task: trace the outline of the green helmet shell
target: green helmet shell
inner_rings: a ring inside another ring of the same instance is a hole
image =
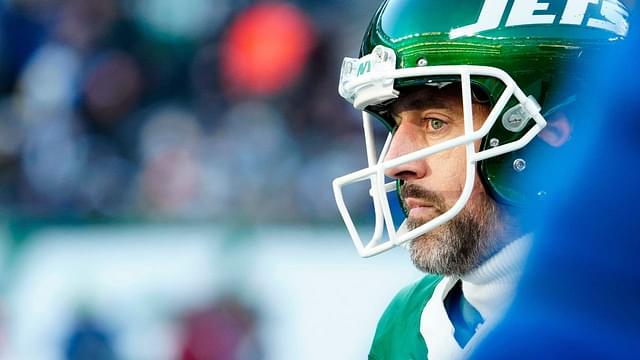
[[[541,113],[547,119],[572,101],[575,91],[588,80],[588,75],[580,72],[583,65],[596,59],[600,52],[625,37],[628,27],[628,11],[621,2],[614,0],[589,1],[579,0],[513,0],[465,0],[461,1],[429,0],[386,0],[377,10],[365,34],[360,53],[361,57],[369,54],[378,44],[393,49],[396,55],[396,68],[443,65],[479,65],[496,67],[506,71],[526,94],[534,96],[542,108]],[[479,162],[478,171],[486,187],[496,200],[511,204],[528,203],[545,192],[545,182],[551,177],[545,172],[544,161],[553,155],[554,148],[537,138],[520,150]],[[498,120],[482,142],[481,150],[487,149],[497,142],[501,144],[517,140],[530,129],[532,124],[517,132],[509,131]],[[497,79],[474,77],[472,83],[484,92],[494,105],[505,86]],[[402,93],[402,88],[426,83],[429,79],[396,79],[394,87]],[[367,108],[369,112],[379,113],[379,109]],[[514,166],[519,160],[526,168]],[[504,110],[516,104],[514,99]]]

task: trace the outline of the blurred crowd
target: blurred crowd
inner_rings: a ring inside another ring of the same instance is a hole
[[[175,344],[163,357],[181,360],[261,360],[266,358],[261,340],[256,329],[258,318],[257,312],[234,296],[224,295],[200,308],[190,310],[176,319],[176,332],[167,339]],[[78,309],[64,340],[61,359],[68,360],[114,360],[128,358],[122,352],[122,334],[111,328],[109,322],[87,309]]]
[[[333,177],[365,166],[365,153],[359,114],[336,94],[342,56],[357,56],[360,38],[376,3],[327,1],[175,0],[7,0],[0,2],[0,210],[4,216],[15,217],[103,219],[236,220],[289,222],[338,220],[330,184]],[[366,203],[361,203],[360,212],[368,212]]]

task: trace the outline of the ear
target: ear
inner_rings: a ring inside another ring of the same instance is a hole
[[[537,136],[552,147],[559,147],[565,144],[570,138],[572,131],[571,124],[564,113],[555,113],[549,120],[546,126]]]

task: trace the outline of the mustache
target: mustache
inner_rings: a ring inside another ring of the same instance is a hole
[[[409,197],[419,199],[424,201],[428,203],[434,207],[434,209],[440,213],[446,212],[447,208],[445,200],[442,196],[435,192],[426,189],[420,186],[413,184],[403,184],[400,188],[400,197],[406,209],[405,199]]]

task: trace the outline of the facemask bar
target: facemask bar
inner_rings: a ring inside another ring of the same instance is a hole
[[[380,194],[372,190],[380,187],[378,184],[379,178],[370,178],[371,186],[369,193],[373,200],[375,212],[375,224],[374,233],[371,240],[367,246],[375,246],[382,237],[383,227],[384,222],[382,212],[378,211],[383,201],[381,201]],[[368,166],[370,167],[375,166],[378,161],[378,158],[376,154],[376,145],[374,132],[372,122],[376,121],[370,113],[364,112],[362,114],[364,131],[365,133],[365,142],[367,153]],[[387,151],[391,143],[392,134],[389,134],[381,153],[380,159],[383,159],[383,156]],[[359,239],[359,237],[354,226],[354,231]],[[384,187],[384,177],[381,181]],[[386,191],[384,195],[386,198]]]
[[[430,147],[413,152],[388,161],[384,161],[392,137],[388,137],[380,156],[376,157],[376,150],[371,121],[376,121],[367,113],[363,112],[363,122],[369,167],[335,179],[333,183],[333,189],[339,211],[360,256],[365,257],[376,255],[428,232],[452,219],[463,209],[471,195],[475,178],[475,165],[479,161],[501,155],[524,147],[546,126],[546,122],[540,113],[540,107],[532,97],[527,97],[508,74],[501,70],[493,67],[460,65],[462,66],[438,66],[402,69],[382,69],[377,73],[371,72],[340,83],[340,93],[355,105],[379,103],[397,95],[397,91],[391,92],[387,86],[389,79],[445,75],[460,76],[462,89],[465,134]],[[396,230],[391,214],[390,207],[386,193],[395,190],[395,182],[385,183],[385,170],[441,152],[458,146],[465,146],[467,159],[465,184],[461,196],[449,210],[426,223],[412,230]],[[515,97],[536,123],[523,137],[516,141],[478,152],[475,151],[474,142],[485,137],[499,117],[511,97]],[[370,194],[373,200],[376,221],[372,238],[365,245],[356,229],[346,206],[341,188],[345,185],[367,180],[371,182]],[[500,80],[507,86],[479,130],[473,130],[473,123],[471,85],[471,76],[490,76]],[[390,239],[381,243],[384,227]],[[385,85],[373,91],[376,83]],[[364,94],[359,94],[358,89],[366,89]],[[372,93],[377,94],[378,98],[372,97]]]

